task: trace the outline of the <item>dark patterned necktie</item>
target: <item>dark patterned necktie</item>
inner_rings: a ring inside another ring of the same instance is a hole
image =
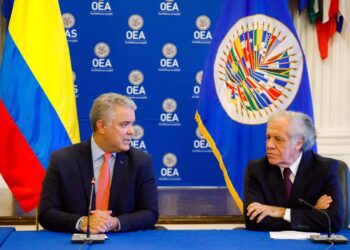
[[[290,175],[292,174],[292,170],[291,172],[290,168],[286,168],[283,170],[284,184],[286,192],[286,197],[289,202],[290,198],[292,188],[292,184],[293,185],[290,179]]]

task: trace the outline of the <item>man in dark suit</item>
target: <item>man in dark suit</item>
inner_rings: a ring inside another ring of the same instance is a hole
[[[96,99],[90,112],[90,118],[93,131],[92,137],[86,141],[57,151],[52,154],[49,166],[43,183],[39,211],[39,222],[45,228],[50,230],[72,232],[87,232],[87,218],[92,178],[96,180],[96,191],[93,197],[92,212],[90,219],[90,229],[93,234],[111,231],[133,231],[153,228],[158,218],[157,186],[152,170],[152,160],[150,155],[142,152],[130,146],[131,139],[134,133],[133,128],[136,105],[130,98],[114,93],[108,93],[100,96]]]
[[[336,160],[325,158],[310,150],[314,143],[316,138],[315,130],[311,118],[304,114],[290,111],[279,111],[270,117],[268,121],[266,146],[267,156],[261,159],[249,162],[246,169],[244,193],[244,210],[246,229],[271,231],[288,230],[311,231],[328,231],[327,217],[323,214],[300,203],[299,198],[326,212],[330,218],[332,231],[340,231],[342,222],[342,196],[337,173],[338,164]]]

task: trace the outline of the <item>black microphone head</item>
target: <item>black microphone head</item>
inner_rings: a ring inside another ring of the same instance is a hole
[[[301,203],[305,203],[305,202],[302,198],[298,198],[298,202]]]

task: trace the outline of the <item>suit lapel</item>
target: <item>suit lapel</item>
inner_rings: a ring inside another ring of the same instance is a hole
[[[84,185],[85,194],[88,201],[89,201],[90,197],[91,189],[91,181],[94,176],[92,160],[91,143],[90,139],[87,141],[83,142],[81,145],[80,153],[80,157],[78,157],[78,164],[80,171],[83,185]],[[92,205],[92,209],[95,209],[95,193],[94,195]]]
[[[123,153],[119,154],[117,153],[115,162],[114,167],[112,180],[110,190],[110,194],[109,209],[112,209],[115,203],[120,191],[124,178],[125,174],[126,174],[129,162],[129,157],[127,153]]]
[[[305,189],[308,184],[308,180],[312,180],[312,171],[313,165],[311,159],[311,153],[309,152],[305,152],[302,157],[293,185],[291,197],[291,200],[293,204],[297,204],[299,198],[303,198],[302,195],[303,194]]]
[[[288,203],[286,199],[286,194],[284,186],[284,184],[281,172],[279,167],[268,164],[268,168],[270,168],[270,169],[267,182],[268,183],[271,185],[271,190],[273,190],[273,194],[271,194],[275,196],[276,205],[277,204],[287,205]]]

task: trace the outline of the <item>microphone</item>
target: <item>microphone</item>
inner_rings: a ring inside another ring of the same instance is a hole
[[[87,229],[86,234],[79,234],[77,233],[73,234],[72,239],[71,238],[72,243],[89,243],[87,244],[94,243],[101,243],[105,241],[106,235],[104,234],[100,234],[90,235],[90,216],[92,208],[92,203],[95,186],[95,178],[92,178],[91,183],[91,189],[89,203],[87,219]]]
[[[327,235],[311,235],[309,239],[316,243],[327,243],[331,244],[338,243],[346,243],[348,242],[347,238],[341,235],[337,235],[331,234],[331,221],[329,216],[326,211],[324,211],[316,207],[311,204],[300,198],[299,197],[298,202],[307,206],[313,209],[326,216],[328,223],[328,230]]]

